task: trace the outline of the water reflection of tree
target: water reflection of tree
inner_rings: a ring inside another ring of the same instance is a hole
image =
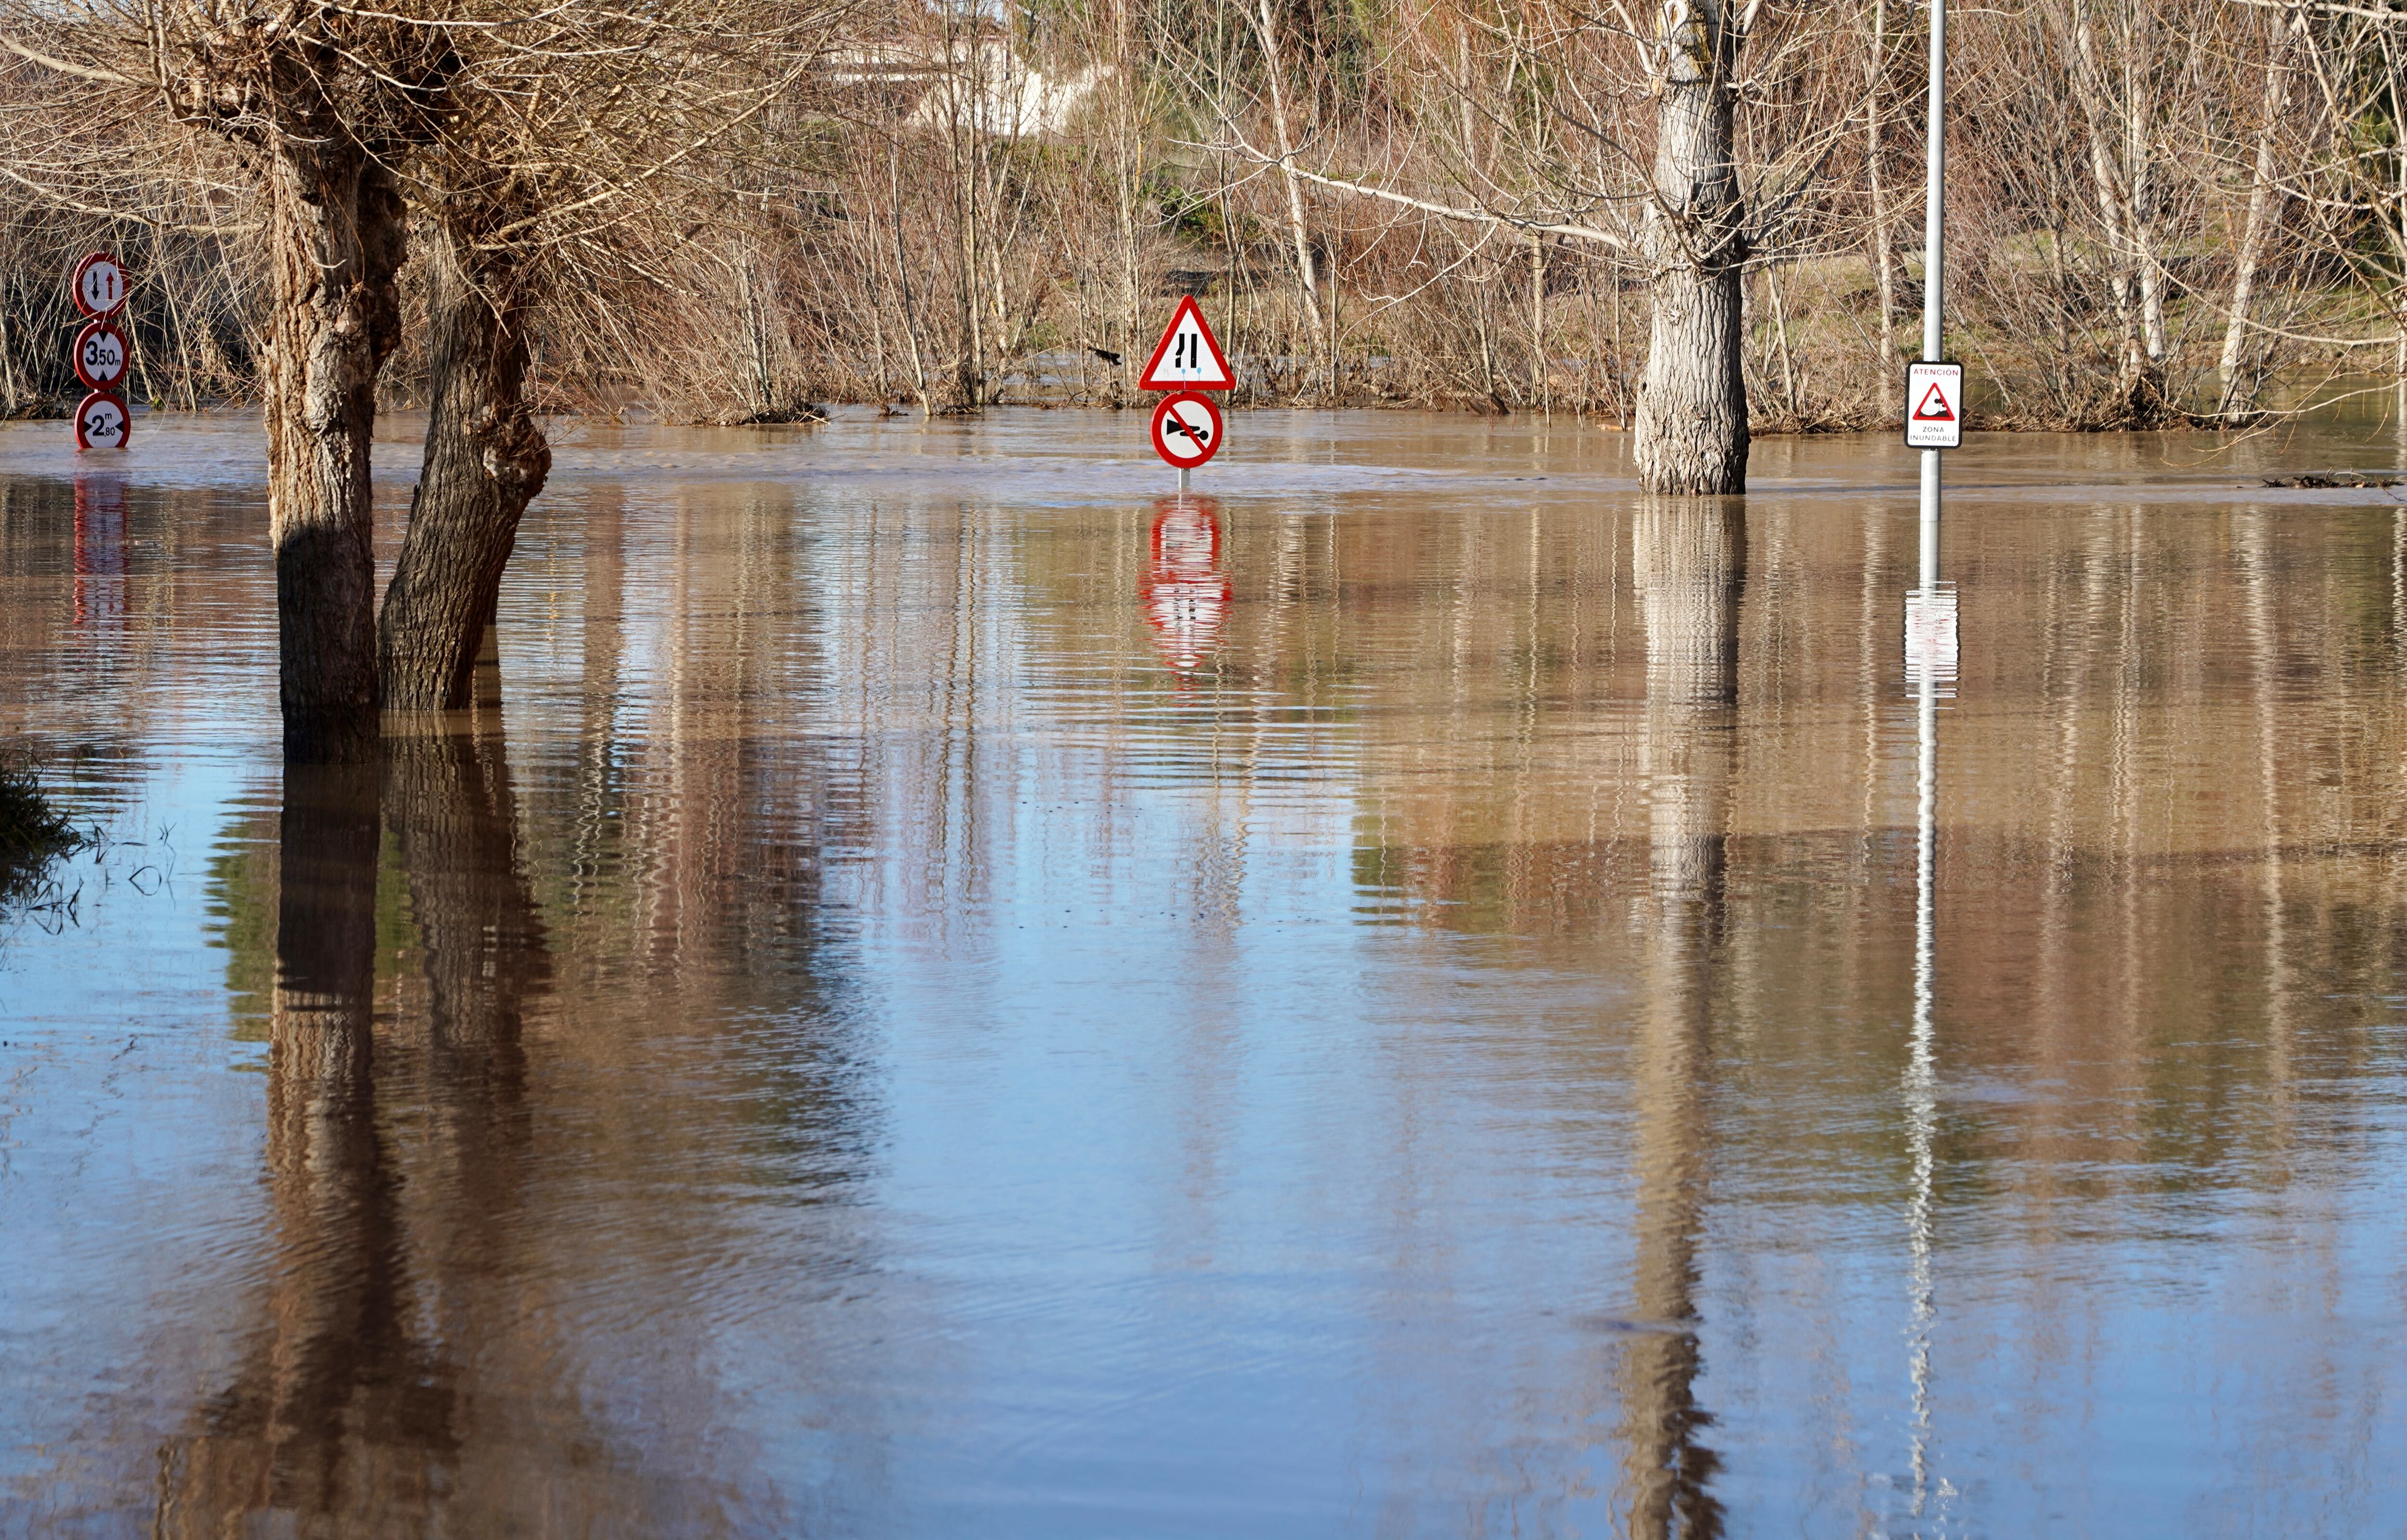
[[[524,1176],[529,1116],[522,1032],[527,1003],[548,981],[551,960],[520,855],[518,818],[509,770],[499,734],[451,730],[408,732],[387,729],[383,806],[406,886],[422,964],[429,1151],[443,1185],[462,1197],[460,1223],[446,1229],[460,1262],[489,1261],[506,1248]]]
[[[275,1239],[263,1317],[236,1372],[163,1454],[157,1530],[164,1534],[213,1534],[273,1513],[303,1533],[416,1533],[473,1485],[480,1507],[494,1492],[467,1470],[492,1436],[463,1386],[462,1294],[507,1271],[527,1160],[523,1009],[549,971],[544,936],[520,861],[517,813],[498,738],[442,729],[389,738],[380,783],[375,767],[288,767],[279,831],[269,1058],[267,1180]],[[380,844],[389,830],[423,971],[401,990],[412,1007],[379,1033],[377,968]],[[545,1482],[527,1481],[516,1505],[533,1507]]]
[[[380,1121],[374,1025],[378,789],[373,767],[293,767],[288,773],[279,836],[280,870],[270,1036],[266,1167],[277,1257],[266,1274],[265,1321],[231,1383],[199,1410],[194,1430],[162,1452],[157,1533],[220,1534],[249,1514],[288,1514],[302,1533],[363,1533],[406,1526],[403,1515],[423,1512],[459,1448],[449,1364],[419,1328],[410,1302],[395,1165]]]
[[[1635,579],[1645,615],[1648,685],[1640,754],[1649,804],[1649,891],[1644,959],[1646,996],[1639,1020],[1632,1083],[1637,1202],[1633,1303],[1645,1329],[1633,1336],[1619,1364],[1631,1533],[1642,1536],[1717,1534],[1723,1510],[1707,1490],[1720,1461],[1699,1438],[1713,1419],[1696,1401],[1695,1382],[1702,1366],[1696,1292],[1709,1174],[1710,1105],[1728,864],[1741,592],[1745,575],[1743,516],[1734,502],[1649,502],[1637,516]]]
[[[492,731],[389,733],[379,811],[373,784],[354,839],[327,837],[304,777],[270,845],[291,874],[279,896],[272,860],[221,859],[213,871],[227,945],[272,940],[285,985],[344,961],[347,983],[310,1017],[283,986],[271,1013],[272,1104],[329,1108],[314,1145],[279,1132],[269,1174],[275,1256],[242,1365],[167,1450],[163,1528],[192,1533],[278,1516],[303,1533],[618,1527],[635,1533],[719,1529],[731,1498],[727,1426],[699,1316],[680,1305],[698,1273],[768,1291],[863,1266],[856,1236],[839,1256],[813,1250],[843,1224],[836,1197],[862,1159],[864,1100],[819,917],[821,855],[843,842],[848,798],[812,724],[825,682],[808,615],[797,616],[793,511],[776,501],[701,499],[638,524],[605,488],[572,530],[584,576],[559,650],[512,684],[533,762],[523,797]],[[779,1193],[800,1208],[673,1200],[678,1182]],[[644,1406],[643,1457],[617,1454],[619,1396]],[[629,562],[628,543],[679,542],[677,560]],[[633,1273],[592,1252],[602,1233],[641,1258]],[[575,1293],[605,1278],[614,1285],[601,1321]],[[604,1346],[629,1315],[650,1323],[642,1345]],[[849,1438],[875,1443],[874,1406],[841,1420]],[[803,1364],[816,1317],[789,1322]],[[354,928],[308,922],[319,911],[363,917]],[[240,911],[275,904],[278,924]],[[753,1269],[772,1250],[776,1282]]]

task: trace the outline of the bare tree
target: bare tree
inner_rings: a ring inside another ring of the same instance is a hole
[[[1749,253],[1746,208],[1734,163],[1733,86],[1745,21],[1731,15],[1728,0],[1674,0],[1662,7],[1657,103],[1657,140],[1644,241],[1654,306],[1647,370],[1638,398],[1635,452],[1643,487],[1657,493],[1732,493],[1745,491],[1749,431],[1744,376],[1743,278]]]
[[[409,131],[414,99],[439,89],[446,60],[404,26],[329,3],[218,5],[93,0],[52,12],[61,41],[82,57],[81,78],[135,88],[150,98],[112,104],[223,136],[253,177],[265,209],[272,290],[263,380],[268,445],[270,520],[277,569],[281,701],[288,758],[336,762],[374,757],[377,735],[370,467],[378,374],[399,337],[398,275],[405,260],[404,203],[392,171]]]
[[[473,671],[494,618],[501,581],[524,510],[547,482],[552,456],[530,408],[528,388],[536,318],[564,291],[608,303],[657,280],[669,248],[688,242],[698,221],[730,222],[720,173],[756,147],[758,119],[805,75],[841,7],[830,2],[733,6],[712,0],[662,0],[636,11],[600,7],[527,12],[490,0],[418,1],[427,11],[415,25],[450,64],[404,171],[412,198],[425,209],[430,417],[420,478],[380,622],[383,705],[400,711],[467,707]],[[754,300],[761,281],[740,242],[718,292]],[[737,307],[760,373],[762,321],[749,302]]]

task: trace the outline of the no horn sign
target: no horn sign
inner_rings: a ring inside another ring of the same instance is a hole
[[[1217,453],[1224,432],[1221,413],[1208,396],[1189,391],[1168,396],[1156,406],[1151,424],[1152,442],[1160,457],[1172,467],[1185,472],[1202,466]]]
[[[1907,415],[1904,429],[1906,445],[1919,449],[1949,449],[1960,446],[1962,439],[1963,399],[1963,371],[1960,363],[1942,361],[1919,361],[1909,364],[1906,396]]]

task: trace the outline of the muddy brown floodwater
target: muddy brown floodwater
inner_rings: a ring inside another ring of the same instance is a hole
[[[259,432],[249,420],[147,418],[125,458],[74,457],[56,423],[0,429],[0,730],[46,746],[57,786],[107,836],[0,945],[0,1533],[48,1535],[1148,1536],[2400,1534],[2407,1491],[2407,491],[2263,488],[2276,471],[2400,468],[2397,428],[2371,417],[2225,447],[2206,438],[1981,438],[1952,459],[1946,574],[1961,586],[1962,672],[1922,732],[1901,657],[1915,462],[1887,439],[1763,443],[1745,503],[1642,503],[1618,435],[1573,423],[1248,413],[1182,505],[1136,415],[1004,414],[968,424],[846,417],[823,430],[568,431],[505,590],[498,719],[394,742],[378,774],[280,770]],[[381,456],[387,559],[416,459],[404,422]],[[1924,770],[1930,774],[1929,925],[1918,927]]]

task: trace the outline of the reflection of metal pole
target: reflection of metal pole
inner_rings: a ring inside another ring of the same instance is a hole
[[[1938,678],[1936,668],[1924,667],[1917,671],[1917,868],[1913,1024],[1910,1055],[1903,1084],[1913,1172],[1908,1235],[1911,1262],[1909,1340],[1911,1344],[1913,1515],[1920,1519],[1929,1494],[1930,1388],[1930,1329],[1933,1320],[1932,1215],[1936,1109],[1932,1013],[1935,939],[1935,778]]]
[[[1944,115],[1945,0],[1930,0],[1930,24],[1924,309],[1923,360],[1938,362],[1943,357]],[[1941,450],[1922,450],[1921,476],[1919,588],[1929,591],[1937,585],[1941,494]]]

